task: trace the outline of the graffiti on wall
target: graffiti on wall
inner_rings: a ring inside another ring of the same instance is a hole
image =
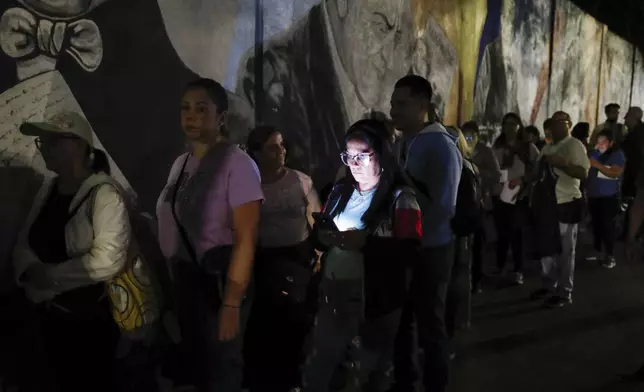
[[[602,59],[600,69],[600,83],[598,111],[598,122],[603,121],[604,113],[604,107],[610,103],[617,103],[623,108],[629,106],[630,102],[632,77],[633,75],[633,66],[634,46],[610,31],[604,28],[602,44]],[[625,113],[625,109],[621,112]]]
[[[564,110],[571,115],[573,122],[586,121],[593,126],[596,121],[599,79],[599,65],[601,61],[601,48],[602,26],[594,19],[569,2],[564,2],[557,7],[553,35],[553,54],[552,63],[551,86],[549,101],[549,112]]]
[[[632,46],[613,34],[566,0],[527,0],[266,0],[260,19],[253,0],[130,0],[4,0],[0,6],[0,175],[2,194],[2,233],[15,231],[20,219],[7,219],[17,200],[27,203],[39,176],[48,175],[33,140],[17,133],[20,122],[45,118],[62,108],[80,111],[91,123],[99,147],[107,151],[117,178],[136,193],[143,210],[154,211],[155,200],[166,179],[171,163],[184,147],[185,139],[179,127],[179,100],[185,83],[199,76],[216,79],[230,91],[230,125],[234,142],[243,142],[256,117],[279,128],[289,140],[291,166],[311,174],[319,188],[331,181],[340,163],[337,158],[347,126],[371,111],[389,112],[389,100],[395,81],[409,72],[427,77],[435,91],[433,102],[444,123],[450,125],[474,119],[486,124],[498,124],[504,112],[516,111],[526,123],[540,124],[554,110],[565,109],[577,120],[595,123],[599,106],[613,100],[624,106],[641,101],[644,95],[644,61],[638,51],[632,68]],[[263,31],[257,34],[259,20]]]
[[[184,85],[198,75],[177,52],[176,48],[185,46],[172,41],[164,26],[170,22],[161,8],[180,4],[147,0],[127,2],[108,0],[18,0],[2,2],[0,6],[0,113],[0,177],[2,190],[0,258],[6,258],[42,176],[49,175],[31,137],[23,137],[18,131],[19,124],[29,120],[43,120],[61,109],[77,110],[88,119],[95,133],[96,147],[107,151],[115,177],[136,194],[141,205],[146,211],[153,211],[159,191],[165,182],[170,165],[184,147],[184,136],[179,128],[179,103]],[[253,112],[245,101],[231,93],[231,126],[235,140],[243,140],[253,123]],[[179,2],[189,11],[199,13],[193,2]],[[200,42],[212,33],[204,30]]]
[[[496,123],[506,112],[516,112],[526,124],[541,123],[547,116],[547,104],[550,51],[551,8],[553,4],[548,0],[525,0],[517,1],[503,0],[500,9],[488,9],[488,21],[483,38],[489,42],[482,50],[483,54],[479,62],[476,85],[474,118],[483,124]]]
[[[288,29],[263,43],[264,95],[263,121],[278,126],[296,147],[290,152],[294,167],[313,173],[315,180],[326,183],[332,180],[339,162],[329,163],[329,157],[336,157],[340,151],[340,142],[348,125],[374,110],[388,112],[389,101],[396,80],[411,72],[427,76],[437,93],[435,102],[441,111],[445,106],[444,97],[449,95],[457,63],[457,54],[444,32],[433,18],[428,18],[423,26],[414,31],[411,2],[407,0],[360,0],[351,2],[339,1],[323,1],[311,8],[307,15]],[[254,64],[256,60],[254,51],[250,51],[242,64],[237,90],[252,103],[256,102]]]

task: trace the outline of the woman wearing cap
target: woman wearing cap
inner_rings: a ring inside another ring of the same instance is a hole
[[[378,120],[359,120],[347,132],[345,138],[345,150],[341,155],[342,162],[349,167],[348,173],[333,189],[325,206],[324,213],[332,218],[338,230],[316,227],[320,244],[325,252],[322,263],[321,301],[314,330],[311,337],[312,350],[303,372],[304,391],[327,391],[335,370],[348,355],[356,366],[359,386],[376,392],[389,389],[390,379],[386,374],[390,368],[393,344],[400,320],[402,307],[406,300],[406,266],[415,255],[415,250],[421,239],[420,210],[413,191],[407,184],[394,157],[390,134],[384,124]]]
[[[37,315],[43,340],[45,377],[33,377],[47,385],[46,390],[68,391],[75,390],[107,391],[111,389],[112,361],[118,337],[118,329],[112,318],[103,282],[120,272],[127,259],[131,236],[128,214],[122,190],[111,177],[106,155],[93,147],[91,127],[83,117],[74,112],[62,112],[43,123],[24,123],[20,129],[23,134],[33,136],[49,170],[55,173],[53,179],[46,180],[34,201],[33,206],[14,252],[14,265],[18,284],[23,287],[28,298],[37,305]]]
[[[210,79],[198,79],[185,88],[181,102],[181,124],[190,144],[190,152],[182,154],[176,159],[157,204],[158,228],[162,250],[174,269],[175,291],[184,352],[181,365],[186,366],[188,381],[194,384],[199,391],[241,391],[243,363],[242,359],[243,331],[250,307],[247,295],[253,262],[260,207],[263,197],[259,173],[256,165],[248,155],[227,141],[228,95],[220,84]]]

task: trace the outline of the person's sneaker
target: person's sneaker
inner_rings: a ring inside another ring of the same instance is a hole
[[[530,299],[533,300],[541,300],[549,296],[551,292],[545,289],[539,289],[531,294]]]
[[[545,305],[549,307],[564,307],[564,306],[572,304],[572,300],[571,296],[564,296],[556,295],[549,298],[545,301]]]
[[[596,255],[590,255],[585,257],[585,261],[590,262],[596,262],[600,260],[600,259],[601,258]]]
[[[609,256],[601,262],[601,266],[605,268],[610,269],[614,268],[616,265],[616,261],[615,257],[611,256]]]
[[[512,277],[512,282],[517,285],[522,285],[524,282],[524,278],[523,273],[519,272],[515,272]]]

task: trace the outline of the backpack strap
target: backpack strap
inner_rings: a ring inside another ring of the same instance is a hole
[[[87,201],[91,199],[91,207],[88,211],[88,218],[91,223],[93,219],[93,207],[96,194],[98,188],[104,183],[101,183],[92,187],[83,197],[77,204],[68,214],[67,219],[67,223],[77,214],[80,209]]]

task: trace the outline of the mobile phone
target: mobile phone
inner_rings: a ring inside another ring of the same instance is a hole
[[[327,214],[321,213],[313,213],[312,216],[314,219],[317,227],[324,230],[339,231],[339,230],[334,222],[332,217]]]

